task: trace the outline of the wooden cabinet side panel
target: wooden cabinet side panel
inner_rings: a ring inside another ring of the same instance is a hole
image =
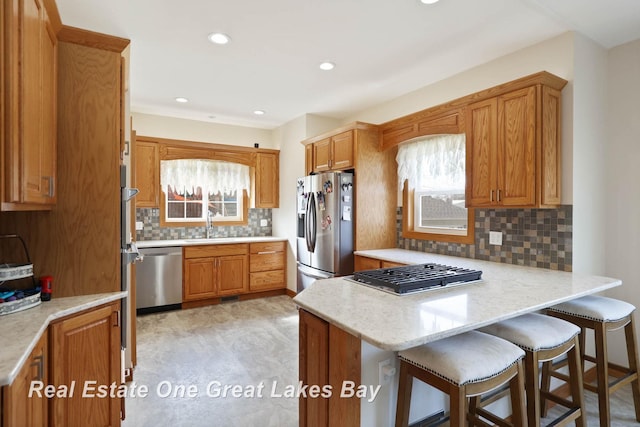
[[[159,207],[160,178],[159,163],[159,152],[157,143],[153,143],[141,141],[136,141],[136,154],[135,177],[137,187],[139,191],[134,200],[137,207],[148,207],[155,208]]]
[[[116,303],[83,313],[55,323],[51,325],[51,383],[57,386],[70,386],[75,384],[75,393],[65,398],[55,398],[51,400],[51,426],[70,426],[89,425],[114,426],[119,425],[121,401],[116,398],[82,398],[86,382],[95,381],[95,386],[102,385],[120,384],[120,328],[116,320],[119,304]]]
[[[540,110],[541,112],[540,136],[540,150],[538,174],[539,186],[541,194],[539,202],[541,206],[557,206],[561,204],[561,170],[562,160],[561,155],[562,151],[561,138],[561,92],[543,85]]]
[[[219,295],[236,295],[248,292],[248,255],[233,255],[235,256],[220,257],[218,260],[218,265],[217,286]]]
[[[354,250],[362,250],[395,247],[397,243],[396,211],[398,206],[397,167],[395,158],[397,151],[396,147],[383,151],[379,151],[379,132],[375,130],[365,130],[355,129],[355,152],[354,201],[355,223]]]
[[[361,341],[357,338],[334,325],[329,323],[329,382],[332,387],[333,393],[329,401],[329,424],[355,427],[360,425],[360,399],[356,397],[342,397],[340,392],[345,382],[351,382],[356,385],[361,384]]]
[[[536,102],[535,87],[531,87],[498,97],[498,188],[500,192],[498,200],[503,206],[531,206],[535,204],[536,140]]]
[[[323,386],[329,384],[329,324],[315,316],[301,309],[299,313],[299,377],[303,384]],[[299,427],[329,427],[329,403],[327,399],[320,398],[312,399],[301,396],[299,403]]]
[[[495,97],[487,100],[472,104],[467,107],[467,118],[466,145],[467,155],[466,160],[467,166],[467,207],[490,206],[493,202],[492,191],[495,191],[496,183],[496,163],[497,115],[497,102]]]

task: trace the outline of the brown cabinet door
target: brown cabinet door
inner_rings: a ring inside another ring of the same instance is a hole
[[[248,291],[248,255],[236,255],[217,258],[217,276],[218,293],[220,296],[229,295],[237,295]]]
[[[149,142],[139,141],[135,141],[135,182],[139,192],[134,199],[136,207],[159,208],[160,175],[159,170],[159,153],[158,144]]]
[[[473,207],[490,206],[496,202],[497,170],[497,102],[495,98],[486,100],[471,104],[467,108],[467,131],[466,135],[467,153],[467,207]]]
[[[332,167],[331,162],[331,138],[327,138],[313,144],[313,172],[329,171]]]
[[[83,391],[87,385],[97,387],[102,385],[108,387],[112,384],[120,385],[121,368],[120,363],[120,345],[119,303],[114,303],[73,316],[52,324],[50,328],[51,362],[51,383],[56,386],[76,384],[74,394],[64,398],[55,398],[51,400],[50,425],[63,427],[88,426],[119,426],[120,422],[121,399],[115,398],[83,397]],[[95,394],[91,390],[89,395]]]
[[[331,159],[330,168],[333,170],[342,170],[352,168],[354,167],[354,144],[353,131],[351,130],[336,135],[331,138]]]
[[[57,95],[56,89],[57,83],[57,41],[55,33],[45,9],[43,9],[42,51],[42,130],[43,128],[41,155],[41,193],[42,203],[54,205],[56,201],[56,192],[57,179],[56,166],[57,117],[56,113]]]
[[[529,87],[497,97],[498,117],[498,181],[496,198],[499,204],[505,206],[535,206],[536,146],[536,96],[535,87]]]
[[[217,258],[195,258],[184,260],[184,279],[183,300],[189,301],[213,297],[217,296],[217,292],[215,280],[216,276],[216,266]]]
[[[29,398],[29,391],[32,381],[40,381],[45,387],[48,383],[47,355],[48,345],[47,335],[45,332],[40,339],[11,385],[4,388],[2,396],[2,405],[3,409],[2,420],[4,426],[17,426],[46,427],[48,418],[48,400],[44,397],[40,397],[35,393]]]
[[[256,193],[255,208],[277,208],[279,204],[279,156],[275,153],[257,153],[256,162]]]
[[[381,261],[377,259],[366,257],[356,255],[354,258],[354,271],[362,271],[376,269],[381,268]]]

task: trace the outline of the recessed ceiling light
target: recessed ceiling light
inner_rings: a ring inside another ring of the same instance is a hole
[[[422,2],[420,3],[427,4],[433,4],[438,2],[440,0],[419,0]]]
[[[212,33],[208,35],[208,39],[213,43],[222,45],[226,44],[230,42],[230,38],[228,35],[221,33]]]
[[[265,111],[263,110],[255,110],[253,113],[256,115],[264,115],[265,113]]]
[[[176,97],[175,100],[176,102],[183,103],[187,103],[189,100],[187,98],[181,97]]]
[[[335,68],[335,64],[331,62],[322,62],[319,66],[320,69],[323,70],[327,71],[331,70]]]

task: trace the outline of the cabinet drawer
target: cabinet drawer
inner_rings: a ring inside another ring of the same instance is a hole
[[[184,259],[195,258],[201,258],[234,255],[243,255],[248,254],[248,244],[221,244],[217,245],[191,246],[184,247]]]
[[[282,252],[271,252],[267,253],[258,253],[256,254],[252,253],[250,257],[250,272],[255,272],[275,270],[283,270],[285,265],[285,254]]]
[[[272,289],[283,288],[285,287],[285,275],[284,270],[277,270],[273,271],[266,271],[262,272],[250,273],[250,282],[249,287],[251,291]]]
[[[285,252],[285,246],[286,242],[282,241],[278,242],[268,242],[250,243],[250,250],[251,254],[258,254],[262,252]]]

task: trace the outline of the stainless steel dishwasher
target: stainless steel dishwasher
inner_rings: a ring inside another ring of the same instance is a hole
[[[136,264],[136,310],[141,313],[178,308],[182,301],[182,247],[157,247],[155,248],[142,248],[138,250],[143,257],[142,262]]]

